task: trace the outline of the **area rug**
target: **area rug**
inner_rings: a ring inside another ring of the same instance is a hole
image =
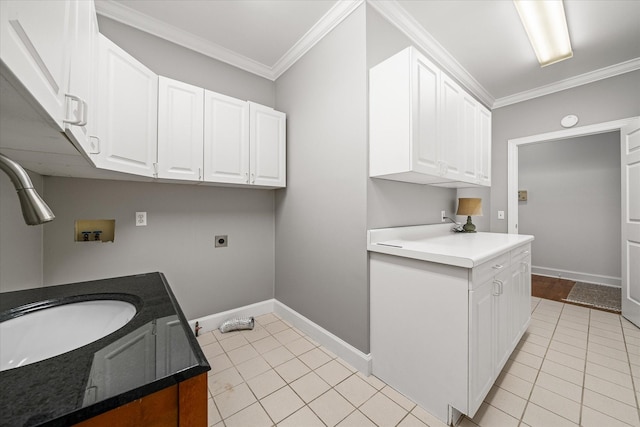
[[[614,287],[587,283],[581,282],[577,282],[572,288],[565,301],[604,309],[619,312],[621,311],[621,289]]]

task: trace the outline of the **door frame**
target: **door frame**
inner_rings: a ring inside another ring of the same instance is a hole
[[[508,175],[507,190],[508,234],[518,234],[518,173],[519,147],[530,144],[563,140],[576,137],[585,136],[615,131],[619,131],[625,126],[631,123],[636,117],[629,118],[595,124],[557,131],[523,137],[508,140]]]

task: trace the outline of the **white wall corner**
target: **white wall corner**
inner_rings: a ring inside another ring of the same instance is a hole
[[[239,317],[247,317],[251,316],[255,317],[274,312],[275,299],[271,299],[248,305],[230,310],[193,319],[188,321],[189,324],[192,331],[195,331],[195,323],[198,322],[201,328],[200,333],[208,332],[218,329],[221,323],[227,320]]]

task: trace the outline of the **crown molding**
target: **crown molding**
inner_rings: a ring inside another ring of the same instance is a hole
[[[468,90],[487,106],[491,108],[494,102],[494,98],[457,60],[412,16],[395,0],[376,1],[372,0],[367,0],[367,4],[371,6],[390,22],[394,25],[429,56],[441,67],[449,74],[457,80]]]
[[[598,81],[640,69],[640,58],[634,58],[634,59],[579,75],[550,84],[508,96],[496,99],[492,108],[494,109],[514,104],[558,92]]]
[[[96,1],[96,10],[98,14],[135,28],[233,66],[273,81],[282,74],[334,28],[366,0],[347,0],[339,1],[291,48],[271,67],[185,31],[120,4],[110,0]]]
[[[302,37],[275,63],[272,70],[273,80],[277,79],[317,43],[361,5],[366,1],[364,0],[338,0],[330,10]]]

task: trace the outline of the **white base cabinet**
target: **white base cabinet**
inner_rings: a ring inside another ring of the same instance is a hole
[[[371,349],[373,374],[413,400],[442,421],[451,424],[459,412],[472,417],[480,406],[530,322],[530,243],[526,243],[490,259],[472,269],[377,253],[370,253]]]

